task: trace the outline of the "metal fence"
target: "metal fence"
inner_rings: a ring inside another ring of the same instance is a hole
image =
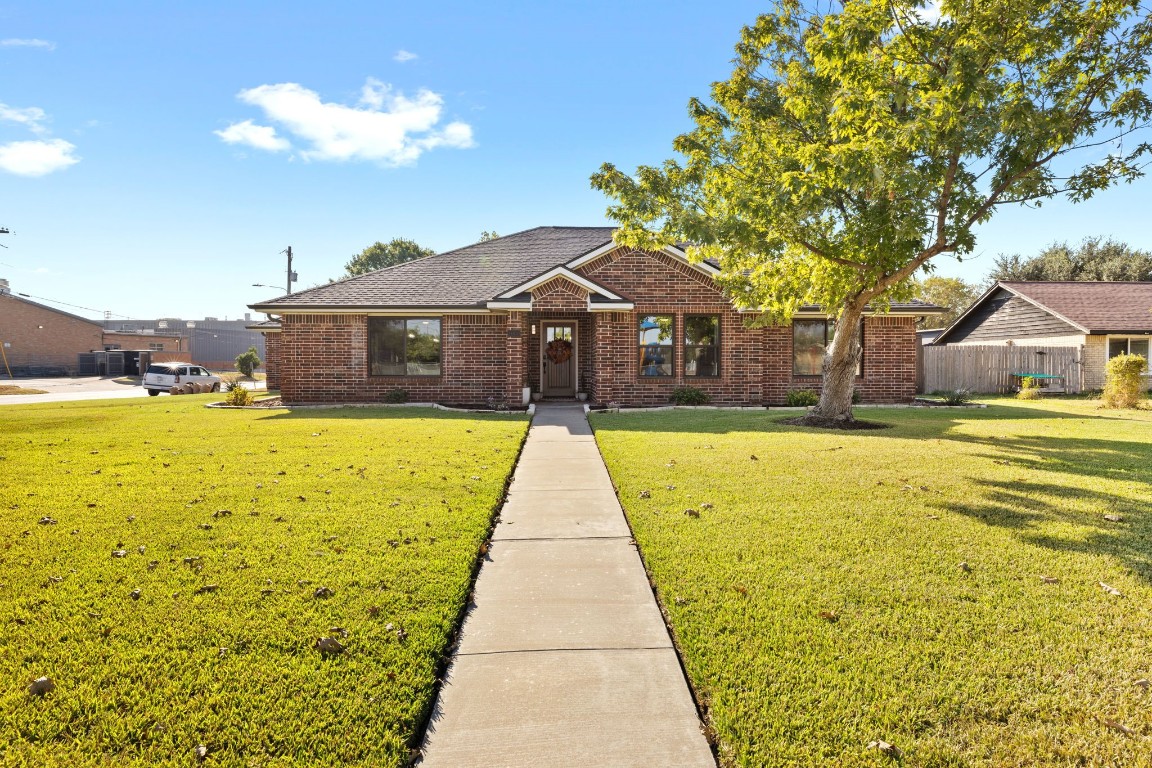
[[[1041,347],[997,345],[924,346],[919,357],[918,383],[920,391],[926,393],[941,390],[965,389],[978,393],[1007,393],[1019,386],[1019,375],[1035,374],[1064,378],[1044,380],[1051,388],[1063,387],[1064,391],[1073,393],[1082,391],[1082,346],[1045,346]]]

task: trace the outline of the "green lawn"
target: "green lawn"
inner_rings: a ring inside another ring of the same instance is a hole
[[[778,424],[782,414],[714,411],[595,415],[592,423],[699,698],[706,703],[724,766],[855,766],[904,764],[910,766],[1152,766],[1152,690],[1133,683],[1152,674],[1152,412],[1105,412],[1084,401],[1019,403],[1005,399],[986,409],[862,409],[857,415],[893,425],[889,430],[851,433],[807,430]],[[900,757],[867,746],[882,739],[902,751]],[[1123,593],[1109,595],[1100,581]]]
[[[470,586],[470,577],[528,424],[522,416],[476,416],[421,409],[205,410],[219,394],[143,400],[31,405],[0,410],[0,765],[193,765],[196,746],[208,747],[207,765],[399,766],[408,759],[411,741],[430,705],[435,673]],[[320,636],[336,637],[347,650],[325,658],[312,646]],[[41,698],[25,692],[32,679],[51,676],[57,689]]]

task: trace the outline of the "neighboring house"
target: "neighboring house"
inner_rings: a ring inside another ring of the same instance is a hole
[[[1117,354],[1131,353],[1149,357],[1149,342],[1152,337],[1152,282],[999,282],[979,299],[935,340],[934,345],[959,345],[1082,346],[1082,376],[1084,389],[1103,388],[1106,361]]]
[[[11,294],[6,281],[0,281],[0,348],[4,352],[0,357],[0,376],[10,372],[14,375],[39,376],[69,375],[77,370],[78,355],[102,348],[102,324]]]
[[[490,398],[519,404],[523,386],[548,398],[574,398],[579,392],[596,402],[635,406],[666,404],[676,387],[693,386],[707,393],[714,403],[737,405],[782,404],[789,389],[820,389],[820,365],[833,323],[815,307],[807,307],[787,326],[747,327],[754,314],[737,312],[715,280],[719,270],[709,263],[693,264],[678,247],[650,253],[614,244],[611,227],[541,227],[251,305],[251,309],[279,316],[279,329],[266,335],[275,338],[279,385],[285,403],[375,402],[403,389],[409,400],[479,405]],[[887,313],[870,313],[864,321],[862,367],[855,386],[865,402],[902,402],[915,395],[916,318],[942,310],[917,302],[893,305]]]

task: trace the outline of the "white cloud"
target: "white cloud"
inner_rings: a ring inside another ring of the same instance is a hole
[[[274,127],[256,125],[250,119],[242,122],[229,125],[226,129],[213,132],[228,144],[242,144],[269,151],[282,151],[292,148],[289,141],[276,135]]]
[[[269,121],[275,123],[305,148],[298,153],[304,160],[355,161],[372,161],[388,167],[413,164],[423,152],[438,147],[467,148],[474,146],[471,126],[458,120],[438,128],[442,116],[443,100],[439,94],[422,88],[411,99],[375,78],[368,78],[361,90],[361,97],[355,106],[322,101],[317,93],[295,83],[264,85],[242,91],[237,95],[241,101],[261,108]],[[262,128],[247,121],[253,129]]]
[[[0,102],[0,121],[14,122],[24,126],[35,133],[43,133],[45,129],[41,124],[47,119],[46,113],[41,109],[36,107],[22,108],[14,108]]]
[[[40,39],[27,39],[9,38],[0,40],[0,47],[23,47],[42,48],[51,51],[56,49],[56,43]]]
[[[0,170],[13,174],[33,177],[45,175],[66,168],[79,162],[80,158],[74,154],[76,147],[69,142],[59,139],[11,142],[0,146]]]
[[[409,51],[403,49],[399,49],[393,58],[396,62],[404,63],[418,58],[418,55]]]

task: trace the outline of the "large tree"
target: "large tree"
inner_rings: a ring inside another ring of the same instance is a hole
[[[345,265],[346,272],[350,276],[360,275],[380,269],[435,254],[432,249],[425,248],[411,240],[400,238],[394,238],[386,244],[378,241],[364,249]]]
[[[913,289],[915,298],[943,307],[947,310],[941,315],[928,315],[918,323],[918,327],[924,329],[945,328],[957,319],[982,293],[980,287],[968,283],[961,278],[933,275],[915,280]]]
[[[810,9],[797,0],[780,0],[774,10],[743,30],[731,78],[713,85],[712,102],[690,101],[695,128],[673,141],[680,158],[627,175],[608,163],[592,178],[593,185],[615,200],[607,214],[620,224],[617,241],[638,248],[690,241],[693,259],[718,258],[723,282],[739,307],[760,310],[765,321],[784,322],[803,304],[819,304],[838,320],[823,365],[823,390],[813,423],[850,422],[853,381],[860,353],[859,322],[868,305],[878,309],[911,295],[911,278],[942,254],[962,257],[974,249],[974,228],[1001,207],[1066,195],[1076,203],[1113,184],[1137,178],[1150,146],[1122,141],[1152,117],[1152,102],[1140,87],[1148,75],[1152,24],[1136,0],[942,0],[937,17],[924,11],[924,0],[847,0]]]
[[[1054,243],[1035,256],[1027,258],[1017,254],[1008,255],[1002,254],[996,257],[993,270],[989,276],[989,284],[999,280],[1016,281],[1152,281],[1152,253],[1132,248],[1126,244],[1097,237],[1085,239],[1078,247],[1071,247],[1066,243]]]

